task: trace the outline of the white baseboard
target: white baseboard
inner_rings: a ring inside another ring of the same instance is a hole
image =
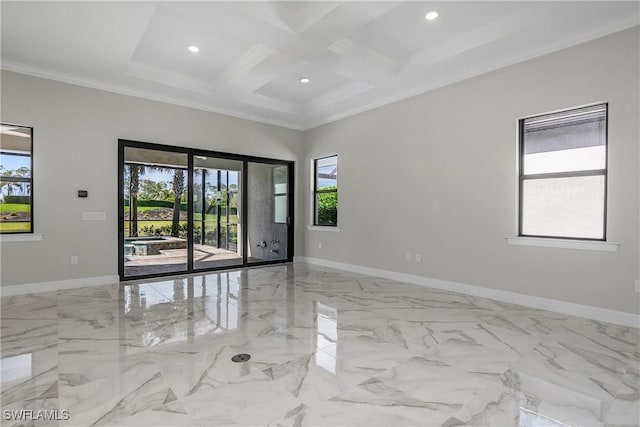
[[[24,284],[7,286],[0,286],[0,296],[7,296],[54,291],[64,289],[69,289],[117,283],[119,283],[120,280],[118,275],[110,275],[106,276],[102,276],[65,280]]]
[[[524,306],[567,314],[580,317],[636,328],[640,328],[640,315],[550,299],[483,287],[464,284],[409,274],[332,261],[310,257],[295,257],[293,262],[302,262],[374,276],[385,278],[418,285],[452,291]]]

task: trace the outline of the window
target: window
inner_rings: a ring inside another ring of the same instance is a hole
[[[337,175],[337,156],[335,155],[314,160],[314,221],[313,225],[324,226],[337,226],[337,206],[338,198]]]
[[[607,140],[607,104],[597,105],[527,118],[519,120],[520,144],[520,236],[600,240],[605,240],[606,236]]]
[[[33,201],[32,194],[33,190],[32,171],[32,143],[33,129],[28,127],[4,124],[0,124],[0,233],[33,233]]]
[[[278,166],[273,168],[274,196],[274,223],[283,224],[287,223],[287,216],[288,208],[287,204],[288,184],[287,186],[288,178],[288,170],[287,166]]]

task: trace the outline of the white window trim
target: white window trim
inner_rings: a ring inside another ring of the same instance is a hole
[[[39,233],[31,233],[27,234],[0,234],[0,242],[3,243],[15,242],[34,241],[39,241],[43,240],[43,234]]]
[[[607,104],[608,106],[609,101],[602,100],[595,102],[576,106],[569,109],[559,109],[541,113],[532,113],[517,118],[515,130],[516,147],[515,168],[516,177],[515,194],[515,225],[514,236],[505,237],[510,245],[531,246],[561,248],[598,251],[615,252],[620,244],[618,242],[598,241],[582,240],[578,238],[573,239],[569,238],[543,238],[524,236],[519,236],[520,224],[520,187],[519,183],[521,150],[520,131],[520,121],[533,116],[560,113],[568,110],[584,108],[601,104]],[[609,212],[610,197],[605,198],[606,207],[605,205],[606,212]],[[607,161],[606,169],[608,174],[609,165]],[[606,217],[604,226],[608,227]],[[607,106],[607,121],[608,119],[609,111]],[[607,151],[608,149],[608,134],[607,136]],[[609,183],[607,178],[607,191]]]
[[[323,231],[340,232],[340,228],[337,224],[324,226],[314,225],[315,219],[314,203],[315,193],[315,162],[316,160],[334,156],[338,157],[337,153],[333,154],[310,157],[310,173],[309,175],[310,179],[309,184],[310,194],[309,205],[310,215],[309,220],[310,222],[307,226],[307,230],[314,231]],[[336,181],[338,196],[339,194],[339,177],[337,177]],[[337,222],[340,223],[339,216],[340,218],[340,209],[338,208],[337,216],[338,214]]]
[[[33,232],[34,226],[33,209],[35,205],[34,202],[33,185],[34,181],[33,176],[33,162],[34,142],[33,138],[34,132],[34,127],[32,126],[10,124],[7,122],[3,122],[3,125],[13,126],[27,128],[31,129],[30,140],[30,155],[31,165],[30,176],[29,176],[32,187],[30,198],[30,216],[29,223],[30,227],[29,230]],[[0,233],[0,243],[10,242],[31,241],[38,241],[42,240],[43,235],[39,233],[35,233],[31,232],[27,233],[7,233]]]
[[[341,231],[340,227],[336,226],[326,226],[308,225],[306,230],[315,231],[322,231],[335,232],[339,232]]]
[[[552,238],[518,237],[520,236],[509,236],[505,238],[509,245],[543,247],[569,249],[608,252],[617,252],[620,243],[616,242],[595,241]]]

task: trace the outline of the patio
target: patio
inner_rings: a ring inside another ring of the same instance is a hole
[[[186,271],[187,257],[187,248],[184,249],[169,249],[159,250],[160,253],[155,255],[125,255],[125,276],[133,276]],[[239,253],[207,245],[196,244],[194,247],[194,267],[204,269],[228,266],[232,266],[242,263],[242,257]]]

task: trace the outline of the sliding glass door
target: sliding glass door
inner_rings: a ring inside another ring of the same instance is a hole
[[[288,258],[287,248],[289,223],[288,200],[289,196],[288,183],[288,169],[286,165],[270,164],[254,162],[248,162],[248,207],[249,217],[247,233],[248,239],[249,263],[255,263],[270,260],[283,260]]]
[[[272,263],[292,260],[293,162],[130,141],[119,140],[119,272],[122,280]]]
[[[187,154],[160,150],[125,146],[122,172],[124,181],[123,191],[124,199],[121,208],[123,216],[123,259],[124,275],[128,277],[185,272],[188,268],[188,242],[187,237],[188,221],[186,207],[189,191],[189,185],[187,172],[188,160]]]
[[[241,192],[243,161],[197,155],[194,159],[193,183],[194,197],[193,207],[194,225],[193,229],[194,251],[194,270],[243,265],[242,245],[237,243],[242,240],[240,233],[241,227],[239,221],[242,217]]]

